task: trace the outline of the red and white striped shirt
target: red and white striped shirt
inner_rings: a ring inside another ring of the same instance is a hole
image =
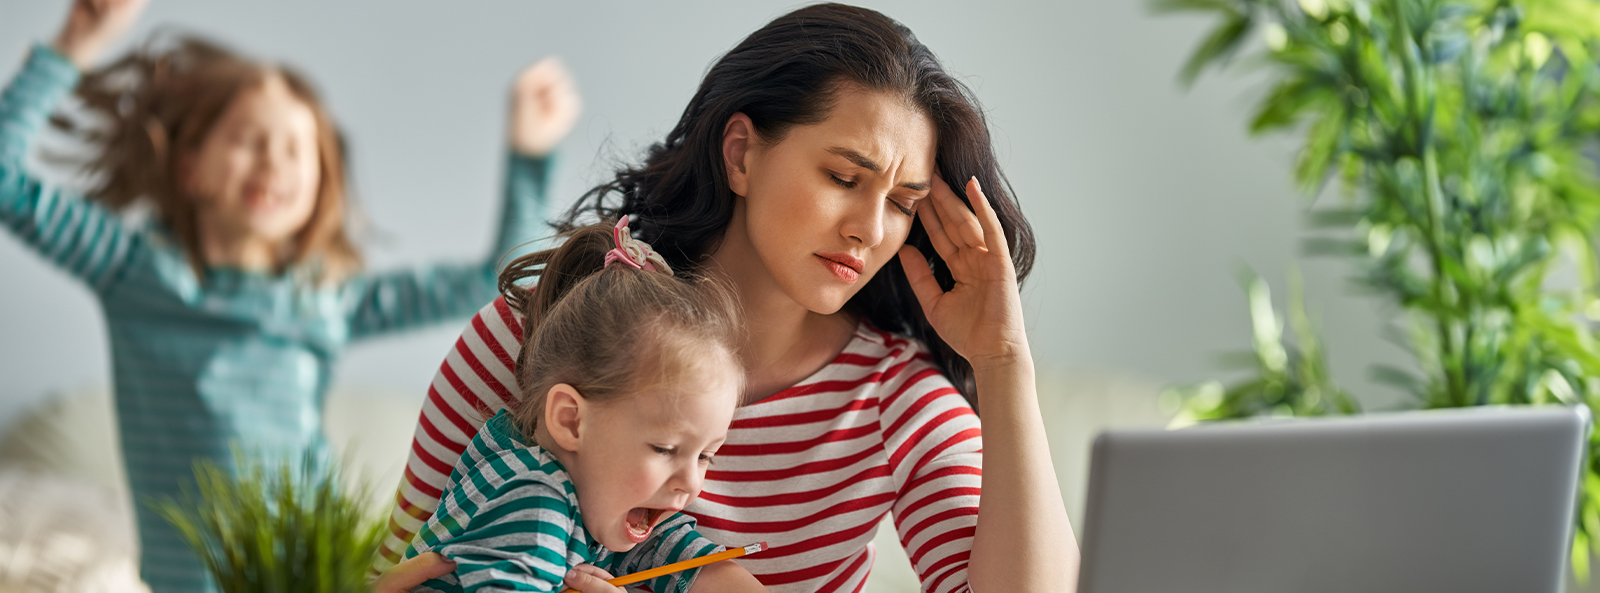
[[[892,511],[897,533],[926,592],[967,591],[967,563],[976,525],[981,485],[981,429],[975,412],[934,365],[921,343],[861,324],[852,340],[834,360],[801,383],[739,410],[698,497],[686,511],[699,521],[699,532],[722,545],[743,545],[765,540],[773,548],[739,561],[773,592],[860,591],[873,564],[873,533],[884,515]],[[433,512],[452,467],[481,424],[515,396],[514,362],[520,350],[521,319],[501,298],[480,310],[442,365],[428,392],[379,562],[381,570],[399,559],[411,538]]]

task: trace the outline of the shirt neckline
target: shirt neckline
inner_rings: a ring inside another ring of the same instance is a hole
[[[832,367],[841,363],[845,355],[850,352],[857,344],[871,337],[868,324],[864,321],[858,321],[853,334],[851,338],[840,351],[825,364],[811,374],[791,385],[781,390],[756,401],[745,404],[741,408],[748,408],[760,405],[767,402],[785,399],[792,396],[792,392],[821,381],[821,375]]]

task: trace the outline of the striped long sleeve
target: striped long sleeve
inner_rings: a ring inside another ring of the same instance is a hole
[[[897,533],[915,571],[922,577],[923,591],[955,591],[965,589],[967,562],[976,528],[982,469],[982,439],[976,415],[959,393],[926,359],[915,359],[899,372],[892,396],[880,402],[880,421],[884,426],[884,448],[888,455],[896,496],[892,512]]]
[[[617,556],[612,563],[610,572],[615,576],[622,576],[723,551],[725,547],[717,545],[696,530],[696,521],[692,517],[678,512],[655,527],[651,538],[628,552]],[[665,575],[642,583],[652,593],[687,593],[697,578],[700,568]]]
[[[485,423],[455,464],[442,501],[406,552],[407,558],[432,550],[456,562],[455,572],[425,584],[422,591],[479,593],[493,591],[558,591],[569,568],[586,562],[619,576],[720,551],[719,547],[695,532],[695,520],[679,513],[658,525],[649,540],[622,554],[611,553],[592,538],[584,528],[573,483],[558,461],[536,445],[529,444],[515,428],[508,414],[502,412]],[[699,572],[692,569],[653,579],[646,583],[654,593],[685,593]]]
[[[540,243],[547,233],[543,227],[548,215],[548,179],[551,166],[549,157],[530,157],[513,152],[508,156],[502,208],[496,240],[489,253],[477,262],[424,266],[370,275],[354,280],[349,291],[354,300],[350,317],[351,339],[355,340],[430,324],[446,319],[465,317],[498,294],[497,274],[500,264]]]
[[[462,499],[460,507],[446,506],[446,521],[432,525],[438,528],[466,528],[431,545],[426,542],[437,536],[434,530],[425,531],[416,546],[419,552],[435,551],[456,562],[457,568],[453,576],[462,591],[469,593],[481,591],[558,591],[567,570],[570,544],[575,537],[570,505],[564,493],[546,482],[493,474],[479,477],[461,486],[476,500]],[[452,517],[459,513],[481,520],[457,522]]]
[[[128,230],[116,215],[97,205],[30,174],[24,167],[25,155],[51,113],[77,83],[79,74],[75,66],[51,49],[41,45],[34,47],[20,72],[0,94],[0,222],[20,240],[53,264],[102,293],[119,280],[133,252],[141,247],[140,237]]]
[[[862,325],[844,351],[817,373],[793,387],[739,410],[715,468],[707,473],[703,494],[686,511],[699,521],[698,531],[721,545],[740,545],[766,540],[773,549],[741,559],[741,564],[773,592],[852,591],[862,586],[875,554],[870,543],[880,520],[892,511],[901,540],[926,591],[964,591],[981,487],[981,427],[972,409],[935,367],[920,343]],[[521,320],[501,299],[481,309],[448,355],[428,392],[377,569],[390,567],[436,507],[455,460],[481,424],[515,396],[514,359],[520,350]]]

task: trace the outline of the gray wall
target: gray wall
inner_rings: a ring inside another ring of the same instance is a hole
[[[1250,106],[1265,88],[1259,76],[1210,76],[1188,91],[1174,83],[1178,68],[1209,23],[1196,17],[1152,17],[1139,0],[1030,3],[875,2],[871,5],[906,23],[976,90],[988,110],[1001,158],[1040,239],[1038,265],[1024,292],[1034,353],[1044,369],[1129,375],[1162,384],[1218,377],[1217,354],[1246,347],[1249,325],[1235,273],[1241,264],[1254,266],[1282,290],[1285,269],[1296,258],[1305,199],[1294,194],[1287,176],[1296,144],[1291,138],[1248,139],[1243,131]],[[561,54],[581,84],[588,109],[564,149],[556,189],[564,201],[572,198],[669,129],[710,61],[760,24],[798,5],[787,2],[548,2],[499,0],[461,3],[378,0],[238,2],[155,0],[132,37],[166,23],[202,31],[251,53],[295,63],[316,80],[353,141],[355,177],[362,204],[382,236],[367,249],[377,268],[430,259],[474,257],[488,248],[497,205],[507,82],[521,66],[545,54]],[[107,383],[109,363],[101,316],[90,294],[4,235],[0,250],[0,424],[53,393]],[[1401,396],[1367,381],[1366,366],[1377,359],[1406,362],[1405,353],[1377,338],[1384,308],[1371,299],[1349,296],[1348,262],[1316,259],[1303,265],[1313,308],[1326,328],[1336,376],[1371,402],[1391,403]],[[456,324],[352,348],[338,369],[337,383],[418,399],[461,326]],[[30,43],[52,36],[65,13],[65,0],[0,0],[0,75],[10,77]]]

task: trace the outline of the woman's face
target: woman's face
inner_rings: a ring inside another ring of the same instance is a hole
[[[261,240],[274,243],[288,239],[306,224],[315,209],[320,183],[320,154],[318,146],[318,122],[312,109],[292,92],[281,76],[269,76],[256,86],[241,91],[214,124],[187,163],[187,191],[196,199],[199,222],[206,230],[233,239]]]
[[[739,113],[729,124],[724,143],[731,188],[739,196],[730,230],[716,257],[732,263],[730,271],[736,277],[758,271],[768,278],[776,288],[807,310],[822,314],[836,313],[905,244],[919,203],[930,193],[938,137],[931,118],[896,94],[844,86],[838,91],[830,116],[822,123],[793,127],[781,140],[769,144],[751,133],[741,148],[737,128],[749,129],[747,117]],[[722,252],[748,248],[745,255]]]

